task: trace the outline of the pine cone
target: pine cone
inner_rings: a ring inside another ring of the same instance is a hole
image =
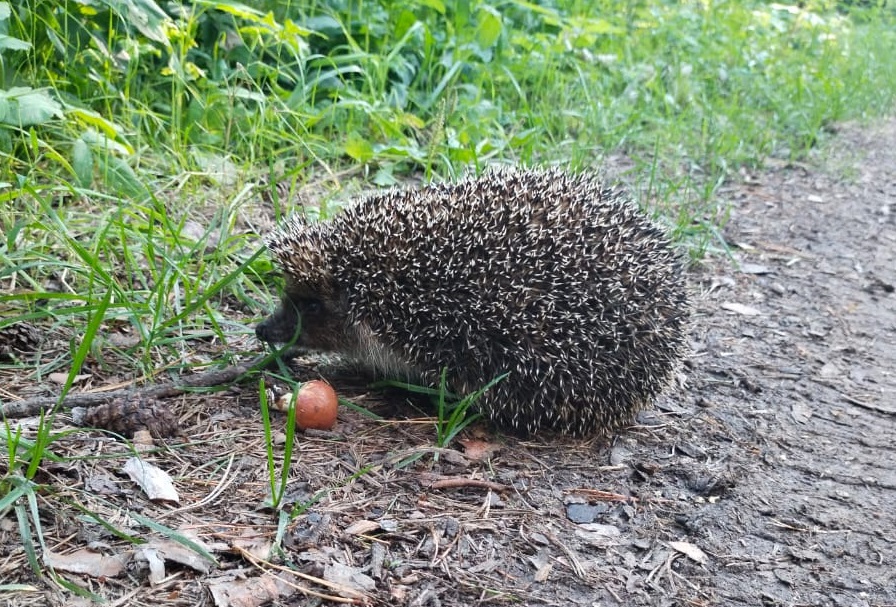
[[[129,438],[133,437],[136,431],[146,429],[155,438],[163,438],[173,436],[179,433],[177,418],[163,402],[153,399],[147,399],[136,396],[132,398],[119,398],[108,404],[87,408],[77,408],[72,410],[73,419],[77,425],[106,429]]]
[[[41,341],[41,332],[33,325],[26,322],[20,322],[15,324],[0,328],[0,359],[15,359],[23,355],[33,354],[37,349]]]

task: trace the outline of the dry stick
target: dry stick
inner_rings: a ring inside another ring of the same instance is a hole
[[[860,400],[842,393],[839,395],[847,402],[856,406],[879,413],[887,415],[896,415],[896,410],[893,410]]]
[[[77,393],[67,395],[61,404],[70,407],[78,406],[91,407],[107,403],[118,398],[160,399],[179,395],[195,388],[206,388],[232,382],[255,367],[265,362],[269,355],[262,355],[245,364],[232,365],[221,369],[214,369],[195,375],[187,377],[177,384],[149,385],[139,389],[122,389],[105,392]],[[0,417],[11,418],[18,418],[38,415],[42,410],[54,407],[59,401],[58,396],[40,396],[0,405]]]
[[[510,491],[510,487],[499,483],[476,479],[472,479],[461,477],[444,477],[437,480],[433,480],[427,487],[434,489],[472,487],[489,489],[496,492],[502,493],[506,493]]]

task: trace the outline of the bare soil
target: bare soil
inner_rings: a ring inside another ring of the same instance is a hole
[[[693,354],[683,372],[686,382],[641,416],[638,425],[608,444],[549,437],[526,441],[473,427],[457,450],[436,450],[432,421],[397,421],[420,413],[353,383],[336,384],[341,394],[392,419],[380,423],[344,406],[335,432],[300,435],[287,489],[287,504],[308,506],[278,528],[278,513],[264,506],[268,475],[256,387],[248,384],[214,396],[182,396],[173,401],[183,437],[160,442],[143,457],[172,475],[181,503],[152,503],[120,469],[127,447],[101,433],[80,431],[54,442],[53,451],[76,460],[46,464],[38,504],[47,551],[85,563],[95,554],[123,564],[117,571],[94,565],[77,574],[63,557],[58,574],[119,605],[332,605],[337,597],[367,604],[443,607],[482,604],[563,605],[667,605],[896,606],[896,255],[896,121],[869,128],[842,126],[835,141],[811,164],[775,163],[720,191],[733,210],[723,233],[734,257],[706,261],[692,272],[695,306]],[[0,582],[30,585],[1,595],[14,606],[79,604],[82,600],[30,573],[14,512],[0,520]],[[179,545],[134,517],[133,512],[197,540],[217,558],[216,566],[174,557]],[[118,528],[153,541],[164,568],[152,570],[151,549],[130,544],[73,507],[76,502]],[[36,422],[20,420],[27,432]]]

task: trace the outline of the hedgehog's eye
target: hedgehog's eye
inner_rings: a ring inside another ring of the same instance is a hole
[[[301,301],[301,308],[304,314],[309,315],[313,315],[320,314],[323,310],[323,306],[322,302],[318,299],[306,299]]]

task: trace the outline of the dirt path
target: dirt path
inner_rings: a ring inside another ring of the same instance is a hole
[[[733,472],[733,487],[715,504],[687,511],[683,524],[691,540],[715,555],[706,584],[710,595],[724,603],[787,605],[896,605],[896,296],[892,293],[896,278],[896,121],[871,130],[844,128],[822,170],[796,166],[765,172],[726,192],[736,205],[725,237],[742,247],[738,254],[744,272],[732,275],[723,266],[704,275],[703,284],[717,285],[700,304],[697,336],[699,343],[691,394],[708,408],[709,416],[723,422],[732,447],[692,433],[688,438],[709,451],[706,458]],[[723,311],[727,302],[748,306],[759,312],[756,316]]]
[[[780,166],[759,172],[720,193],[734,205],[725,233],[741,268],[719,259],[694,272],[696,315],[687,387],[672,393],[610,446],[544,437],[528,443],[483,432],[480,445],[497,449],[487,462],[448,449],[434,456],[432,423],[378,423],[344,407],[336,433],[301,436],[285,500],[308,508],[281,528],[276,514],[263,506],[269,485],[257,391],[252,385],[211,396],[184,395],[175,405],[184,437],[145,457],[174,476],[182,505],[151,504],[118,469],[128,448],[110,437],[88,432],[72,433],[53,447],[74,460],[49,465],[38,481],[54,488],[41,502],[44,537],[49,550],[81,565],[105,555],[127,568],[66,575],[116,604],[149,605],[329,605],[295,590],[295,584],[329,594],[346,594],[346,585],[365,595],[368,604],[449,607],[483,604],[665,606],[669,605],[896,606],[896,221],[896,120],[870,130],[845,126],[821,166]],[[73,502],[154,542],[152,554],[184,551],[128,515],[134,511],[203,542],[218,558],[217,566],[166,556],[166,568],[151,585],[145,554],[70,506]],[[6,595],[10,605],[70,605],[74,597],[37,582],[29,572],[16,522],[0,519],[0,581],[35,585]],[[284,550],[272,561],[330,582],[330,586],[293,576],[262,562],[273,544]],[[369,408],[385,405],[361,386],[336,385],[342,394]]]

